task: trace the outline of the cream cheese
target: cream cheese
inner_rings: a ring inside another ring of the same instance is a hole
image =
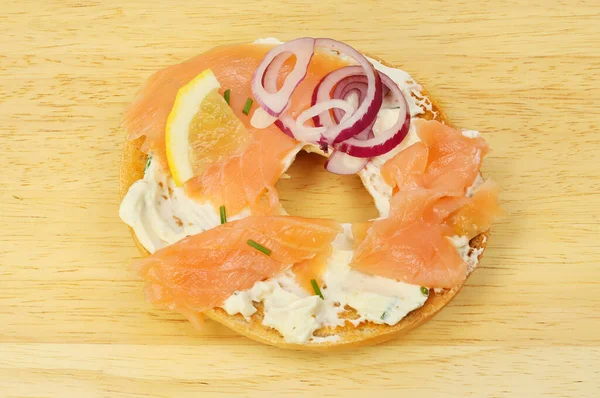
[[[187,236],[197,234],[220,225],[220,214],[209,201],[200,202],[189,198],[182,187],[178,187],[171,176],[161,168],[158,162],[150,161],[143,178],[135,182],[129,189],[120,206],[119,213],[121,219],[132,228],[141,244],[151,253],[161,248],[172,244]],[[300,143],[296,148],[289,153],[283,160],[284,172],[292,164],[297,154],[303,148]],[[244,209],[240,213],[227,217],[232,221],[250,216],[250,209]]]
[[[264,305],[263,309],[264,313],[262,323],[279,331],[288,343],[305,343],[320,326],[316,317],[324,302],[317,296],[310,296],[300,297],[283,289],[275,278],[264,282],[257,282],[251,289],[235,293],[226,300],[222,308],[230,315],[241,314],[248,319],[257,310],[252,303],[262,301]]]
[[[351,224],[343,224],[344,231],[338,235],[332,244],[333,252],[327,263],[327,267],[323,275],[323,300],[315,295],[309,295],[303,291],[296,295],[286,290],[284,281],[278,278],[272,279],[266,282],[258,282],[250,289],[238,292],[228,298],[222,307],[231,315],[239,313],[247,317],[256,312],[252,303],[262,301],[264,314],[263,324],[274,328],[280,332],[286,341],[296,343],[321,342],[311,334],[319,328],[326,326],[341,326],[346,322],[340,315],[348,305],[356,311],[359,318],[349,321],[355,325],[368,321],[378,324],[395,325],[411,311],[422,306],[428,298],[421,291],[421,287],[382,277],[369,275],[353,270],[349,266],[353,256],[352,245]]]
[[[176,186],[171,176],[165,173],[157,162],[150,162],[144,174],[143,179],[137,181],[132,185],[121,203],[119,214],[122,220],[128,225],[132,227],[139,241],[151,253],[175,242],[189,235],[193,235],[215,227],[220,224],[220,218],[218,213],[209,202],[197,202],[186,196],[183,188]],[[243,212],[236,216],[240,218],[247,216],[250,212]]]
[[[475,249],[470,246],[468,237],[464,236],[454,236],[449,238],[457,249],[461,257],[467,265],[467,275],[474,271],[478,264],[479,255],[483,252],[484,248]]]

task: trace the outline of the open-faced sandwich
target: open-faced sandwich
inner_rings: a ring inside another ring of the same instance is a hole
[[[182,313],[199,328],[203,315],[255,340],[280,347],[319,350],[376,343],[392,338],[426,321],[454,297],[478,263],[484,249],[491,224],[500,213],[497,184],[480,175],[480,165],[489,148],[478,132],[457,130],[425,90],[404,71],[364,55],[344,43],[324,38],[302,38],[283,43],[270,39],[245,44],[220,46],[183,63],[160,70],[147,80],[124,115],[123,127],[127,132],[121,172],[121,219],[131,227],[136,244],[145,257],[134,264],[145,283],[146,297],[152,304]],[[358,174],[381,216],[366,223],[345,224],[329,219],[288,216],[281,205],[274,185],[302,149],[328,157],[325,169],[338,174]]]

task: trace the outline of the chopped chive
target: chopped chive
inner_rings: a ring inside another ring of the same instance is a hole
[[[322,299],[324,300],[324,297],[315,279],[311,279],[310,281],[314,291],[316,295],[317,295]]]
[[[421,286],[420,289],[421,293],[426,296],[430,295],[429,294],[429,289],[425,287]]]
[[[221,224],[223,224],[227,222],[226,209],[224,205],[220,206],[220,214]]]
[[[384,320],[387,314],[387,313],[388,312],[384,311],[381,316],[380,319],[383,320]]]
[[[145,166],[144,171],[145,173],[147,169],[148,169],[151,164],[152,158],[152,156],[148,156]]]
[[[268,249],[251,239],[250,238],[247,242],[247,244],[260,251],[267,255],[269,255],[271,254],[271,250]]]
[[[250,98],[248,98],[245,104],[242,112],[246,115],[248,115],[250,111],[251,107],[253,103],[253,100]]]
[[[224,91],[224,98],[225,100],[228,105],[230,104],[230,99],[231,91],[232,90],[228,89]]]

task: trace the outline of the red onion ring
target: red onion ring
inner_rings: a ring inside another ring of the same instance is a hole
[[[277,55],[267,67],[262,79],[262,83],[264,87],[269,93],[273,93],[277,92],[277,82],[279,73],[284,64],[293,54],[288,52],[284,52]],[[289,129],[286,131],[276,123],[278,121],[277,116],[273,116],[261,107],[259,107],[255,110],[250,122],[253,127],[261,129],[266,128],[274,123],[285,133],[293,138],[295,138]]]
[[[312,106],[301,113],[298,117],[296,122],[298,125],[302,125],[309,119],[313,119],[317,115],[326,112],[328,112],[332,109],[338,109],[342,111],[347,115],[346,119],[342,119],[342,122],[346,120],[354,112],[354,108],[349,102],[342,99],[331,99],[329,100],[320,102]],[[325,131],[326,129],[322,127],[318,127]]]
[[[305,122],[312,118],[317,114],[328,111],[331,109],[340,109],[347,114],[352,114],[354,108],[346,101],[338,99],[329,100],[321,102],[305,110],[299,115],[295,121],[287,114],[281,115],[275,123],[283,132],[300,141],[316,143],[327,128],[323,126],[316,127],[303,125]]]
[[[386,75],[380,72],[381,78],[383,83],[390,88],[391,93],[399,102],[399,114],[396,123],[390,128],[384,131],[378,135],[365,140],[361,140],[356,138],[350,138],[334,146],[335,149],[353,156],[361,158],[368,158],[381,155],[390,151],[402,142],[408,133],[410,126],[410,117],[409,108],[405,98],[399,87]]]
[[[338,143],[354,136],[367,128],[375,119],[382,103],[382,86],[381,79],[371,63],[361,54],[349,45],[330,39],[319,38],[315,40],[315,46],[342,53],[354,59],[359,65],[360,68],[367,78],[368,88],[364,101],[360,104],[358,108],[346,121],[328,128],[324,135],[325,140],[331,143]],[[326,99],[330,99],[331,92],[336,83],[342,78],[344,73],[356,70],[354,66],[349,66],[330,73],[324,77],[315,90],[313,97],[313,104]]]
[[[349,76],[341,80],[335,87],[333,95],[334,98],[341,98],[347,100],[352,93],[356,93],[358,97],[358,104],[362,103],[366,95],[367,83],[365,74],[355,75]],[[374,137],[372,129],[375,122],[374,120],[373,122],[368,128],[357,134],[354,138],[361,140],[369,139]],[[333,118],[336,123],[344,116],[344,112],[340,108],[335,108],[333,111]],[[385,96],[390,92],[390,88],[385,84],[382,78],[383,90],[383,96],[382,101],[385,100]],[[389,84],[390,81],[386,79],[385,82]],[[363,73],[361,69],[358,73]]]
[[[336,123],[330,112],[325,112],[319,115],[314,120],[317,126],[321,125],[329,127],[321,141],[322,146],[339,142],[352,137],[369,127],[374,121],[381,106],[381,90],[377,91],[377,88],[381,89],[381,81],[378,74],[374,71],[372,66],[369,62],[366,72],[364,65],[357,65],[344,67],[334,71],[325,76],[319,83],[313,92],[312,103],[314,104],[331,98],[331,93],[339,82],[347,78],[354,76],[364,76],[369,82],[367,74],[374,76],[375,83],[369,85],[364,99],[350,118],[344,123]],[[373,97],[376,93],[377,97]]]
[[[348,100],[348,96],[352,93],[356,94],[358,98],[358,104],[361,104],[365,99],[368,86],[366,76],[362,75],[355,75],[342,79],[335,87],[332,98]],[[383,89],[382,108],[387,108],[391,107],[390,101],[386,98],[390,90],[382,81]],[[342,119],[343,113],[338,109],[333,109],[333,116],[336,122]]]
[[[314,53],[315,39],[311,38],[300,38],[282,44],[275,47],[268,52],[260,63],[253,76],[251,87],[254,97],[263,109],[272,116],[277,116],[281,115],[287,106],[294,90],[306,75],[309,63]],[[276,78],[287,57],[282,62],[279,56],[277,64],[268,75],[268,80],[265,77],[266,72],[272,62],[282,53],[292,53],[296,55],[296,61],[294,68],[286,78],[281,89],[270,92],[266,89],[265,85],[269,85],[269,87],[276,87]]]
[[[316,127],[300,125],[288,114],[283,114],[275,121],[275,125],[285,134],[299,141],[310,143],[317,143],[323,132],[327,129],[324,127]]]

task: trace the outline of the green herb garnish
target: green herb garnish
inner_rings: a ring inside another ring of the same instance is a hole
[[[247,244],[260,251],[267,255],[269,255],[271,254],[271,250],[268,249],[251,239],[250,238],[247,242]]]
[[[230,99],[231,91],[232,90],[228,89],[224,91],[224,95],[223,95],[225,100],[228,105],[230,104]]]
[[[317,295],[322,299],[324,300],[324,297],[315,279],[311,279],[310,281],[314,291],[316,295]]]
[[[145,173],[146,171],[149,167],[151,163],[152,159],[152,157],[150,156],[148,156],[147,159],[144,170]]]
[[[384,320],[387,314],[387,313],[388,312],[384,311],[381,316],[380,319],[383,320]]]
[[[429,294],[429,289],[425,287],[421,286],[420,289],[421,293],[426,296],[430,295]]]
[[[248,115],[250,111],[251,107],[253,103],[253,100],[250,98],[248,98],[245,104],[242,112],[246,115]]]
[[[220,216],[221,224],[223,224],[227,222],[226,209],[224,205],[220,206]]]

